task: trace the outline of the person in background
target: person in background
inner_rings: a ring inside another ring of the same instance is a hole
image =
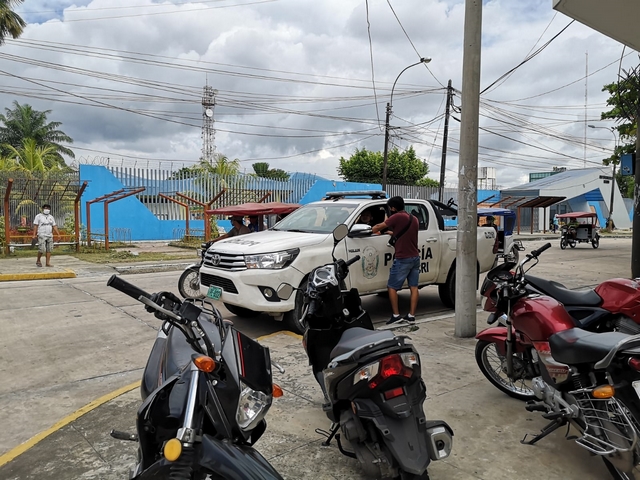
[[[235,215],[231,217],[232,229],[228,232],[220,236],[211,242],[213,243],[228,238],[240,235],[251,233],[251,231],[248,227],[244,225],[242,216]]]
[[[389,199],[387,205],[391,215],[382,223],[373,226],[372,230],[374,234],[389,229],[396,238],[395,247],[395,254],[387,285],[392,311],[392,315],[386,324],[391,324],[404,319],[410,323],[414,322],[419,297],[418,284],[420,268],[420,256],[418,248],[418,238],[419,222],[417,218],[405,211],[405,204],[403,198],[398,195]],[[397,293],[402,287],[406,279],[410,290],[410,312],[405,316],[400,318]]]
[[[51,214],[51,206],[45,203],[42,207],[42,213],[37,214],[33,222],[35,227],[34,232],[33,239],[38,241],[39,248],[37,257],[36,266],[42,267],[41,258],[44,253],[45,255],[47,267],[52,267],[50,260],[53,247],[54,233],[59,237],[60,233],[58,229],[54,218]]]
[[[558,216],[559,215],[555,214],[553,220],[553,231],[555,234],[559,226],[559,221]]]
[[[357,222],[355,223],[360,224],[366,224],[372,226],[373,217],[372,213],[369,209],[365,209],[361,214]]]
[[[262,225],[259,224],[259,216],[250,216],[249,219],[249,223],[248,227],[251,232],[256,232],[264,230],[265,228],[264,224]]]

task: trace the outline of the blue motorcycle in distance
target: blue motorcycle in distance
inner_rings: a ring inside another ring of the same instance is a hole
[[[138,441],[138,462],[130,475],[133,480],[159,479],[184,480],[282,480],[281,476],[253,447],[266,429],[265,416],[274,398],[282,395],[282,389],[272,383],[270,351],[234,328],[230,322],[224,321],[213,305],[194,299],[182,301],[170,292],[149,294],[113,274],[107,284],[139,301],[163,323],[155,341],[145,368],[141,385],[142,403],[137,414],[137,435],[112,430],[115,439]]]

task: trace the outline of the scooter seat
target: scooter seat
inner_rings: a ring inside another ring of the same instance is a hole
[[[382,340],[389,340],[395,338],[395,335],[389,331],[382,331],[370,330],[358,327],[354,327],[344,331],[338,343],[333,349],[330,354],[330,358],[332,359],[356,349],[365,345],[378,342]]]
[[[564,305],[573,306],[580,306],[591,307],[599,306],[602,302],[602,298],[593,290],[576,291],[568,289],[563,285],[557,282],[547,280],[526,274],[526,281],[532,285],[537,290],[555,299]]]
[[[552,335],[549,339],[551,353],[554,359],[559,362],[570,365],[599,362],[602,359],[621,341],[629,338],[629,335],[617,332],[595,333],[586,331],[579,328],[573,328]]]

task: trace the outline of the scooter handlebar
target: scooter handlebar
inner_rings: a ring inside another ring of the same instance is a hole
[[[151,295],[145,291],[114,274],[110,278],[107,283],[107,286],[114,288],[127,295],[137,300],[142,296],[150,299]]]
[[[347,267],[360,260],[361,256],[360,255],[356,255],[356,256],[352,258],[345,262],[345,263]]]
[[[551,243],[547,242],[549,243],[547,243],[538,249],[536,250],[531,251],[530,255],[535,258],[536,258],[542,253],[548,249],[551,248]]]

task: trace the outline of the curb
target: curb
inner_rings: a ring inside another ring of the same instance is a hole
[[[16,281],[39,280],[57,279],[72,278],[76,278],[76,274],[74,271],[65,269],[64,271],[60,271],[37,273],[20,273],[0,274],[0,282],[7,281]]]
[[[139,265],[122,265],[110,264],[110,265],[118,274],[129,274],[150,273],[162,271],[170,271],[183,270],[197,262],[190,262],[186,263],[173,263],[161,264]]]

